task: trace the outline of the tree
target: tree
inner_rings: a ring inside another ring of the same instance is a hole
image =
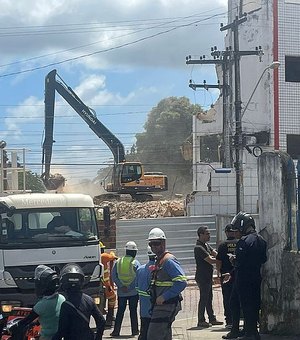
[[[169,195],[179,192],[184,194],[190,192],[192,188],[192,165],[191,160],[184,160],[181,151],[181,147],[186,139],[190,137],[192,133],[192,119],[193,115],[202,111],[201,107],[190,103],[188,98],[184,97],[170,97],[162,100],[150,111],[147,121],[144,126],[145,132],[136,134],[136,147],[131,149],[136,151],[132,158],[141,161],[144,165],[146,171],[161,171],[168,175],[169,181]]]
[[[46,191],[46,189],[39,175],[30,171],[26,171],[25,176],[25,184],[26,182],[25,190],[30,190],[31,192],[38,193],[42,193]],[[23,172],[19,172],[18,175],[18,182],[20,190],[23,189]]]

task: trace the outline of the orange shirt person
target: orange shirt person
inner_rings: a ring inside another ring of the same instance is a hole
[[[100,247],[101,251],[101,264],[102,262],[104,268],[104,272],[102,280],[102,282],[105,288],[105,299],[107,300],[108,308],[106,318],[106,328],[111,328],[112,326],[112,322],[114,318],[114,308],[116,304],[116,294],[114,290],[114,284],[111,277],[111,270],[113,266],[114,262],[117,258],[117,257],[113,251],[112,250],[109,254],[105,252],[105,245],[101,242],[99,242]]]

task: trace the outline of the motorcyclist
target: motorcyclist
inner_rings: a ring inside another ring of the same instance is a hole
[[[44,265],[40,265],[36,267],[34,276],[35,278],[35,291],[39,299],[28,316],[23,319],[13,326],[8,330],[13,334],[13,339],[17,340],[22,339],[28,325],[36,319],[38,318],[41,326],[41,331],[40,340],[51,340],[53,335],[57,332],[59,316],[61,306],[65,299],[63,295],[57,293],[59,286],[59,278],[56,272],[50,268]]]
[[[66,301],[62,303],[59,319],[58,329],[57,333],[53,336],[52,340],[61,340],[62,338],[65,340],[102,340],[105,324],[105,319],[91,297],[82,292],[82,288],[84,284],[84,274],[80,266],[74,263],[65,265],[62,270],[60,280],[62,290],[66,293]],[[96,336],[89,326],[91,315],[94,319],[96,324],[97,331]]]

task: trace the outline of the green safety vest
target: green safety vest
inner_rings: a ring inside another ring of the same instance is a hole
[[[124,286],[128,286],[134,281],[136,276],[136,272],[134,264],[134,258],[130,256],[127,255],[122,257],[117,261],[117,272],[119,280],[121,281]]]

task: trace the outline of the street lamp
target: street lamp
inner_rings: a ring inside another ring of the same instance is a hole
[[[264,69],[255,86],[241,114],[241,118],[242,118],[246,111],[260,83],[266,71],[270,69],[275,69],[279,68],[280,64],[280,62],[278,61],[274,61]]]
[[[244,201],[243,203],[244,198],[243,175],[243,141],[242,122],[242,118],[246,111],[254,95],[254,94],[258,87],[266,71],[270,69],[277,69],[280,65],[280,61],[274,61],[264,69],[259,78],[245,106],[242,111],[241,110],[239,115],[237,111],[236,118],[237,118],[236,127],[236,147],[235,145],[236,153],[236,161],[235,165],[236,173],[236,207],[237,213],[244,208]]]

